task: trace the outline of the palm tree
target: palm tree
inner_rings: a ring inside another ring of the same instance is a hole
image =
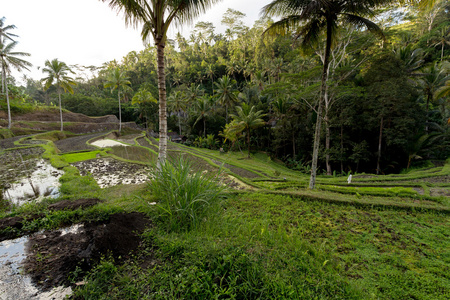
[[[438,32],[439,33],[432,38],[433,42],[432,46],[441,48],[441,55],[440,59],[441,63],[443,61],[444,51],[445,46],[448,45],[450,46],[450,27],[448,26],[442,26]]]
[[[188,105],[194,105],[198,98],[204,95],[204,91],[201,87],[200,85],[195,85],[194,83],[190,83],[192,84],[187,88],[186,89],[186,94],[185,92],[186,100]]]
[[[18,42],[12,42],[6,45],[6,44],[0,41],[0,51],[1,69],[3,76],[4,83],[4,87],[6,92],[7,105],[8,115],[8,129],[10,129],[12,124],[11,117],[10,104],[9,100],[8,87],[6,83],[7,76],[10,71],[11,66],[19,71],[22,69],[30,70],[26,67],[31,67],[32,64],[18,57],[29,56],[31,55],[29,53],[19,52],[13,52],[14,49]]]
[[[111,7],[124,12],[126,24],[136,25],[143,24],[141,36],[145,42],[152,35],[157,51],[157,67],[159,98],[159,121],[160,135],[159,144],[158,165],[165,162],[167,154],[167,121],[166,92],[164,51],[167,39],[167,32],[173,22],[177,25],[190,22],[219,0],[151,0],[101,0],[104,2],[108,2]]]
[[[17,37],[17,35],[9,33],[8,31],[9,31],[16,28],[16,26],[14,25],[5,25],[5,17],[1,17],[3,18],[0,18],[0,42],[2,43],[7,39],[11,40],[9,41],[14,41],[13,38],[13,37]]]
[[[127,86],[131,84],[131,83],[125,75],[125,71],[120,71],[120,68],[116,68],[110,72],[107,78],[107,82],[104,85],[105,88],[111,88],[111,92],[113,92],[116,88],[118,92],[119,114],[119,135],[121,132],[121,126],[122,128],[121,119],[121,101],[120,96],[121,90],[122,90]]]
[[[49,75],[41,80],[46,83],[44,83],[44,90],[46,90],[56,82],[57,89],[59,102],[60,118],[61,125],[60,130],[63,131],[63,121],[61,99],[61,87],[65,92],[74,93],[72,86],[76,85],[73,78],[68,76],[69,73],[74,73],[67,65],[66,63],[62,62],[57,59],[53,59],[52,61],[46,60],[45,63],[45,68],[41,71]]]
[[[225,75],[216,82],[215,83],[217,90],[215,90],[215,94],[217,95],[219,103],[226,108],[226,123],[228,123],[228,113],[229,107],[230,107],[238,101],[237,96],[234,89],[236,82],[235,80],[231,80],[228,76]]]
[[[250,158],[250,136],[251,130],[265,125],[265,121],[262,119],[265,115],[262,110],[255,111],[256,107],[248,105],[245,103],[243,103],[242,106],[237,106],[236,109],[237,115],[232,115],[233,121],[240,130],[242,132],[246,132],[248,151],[248,158]]]
[[[206,68],[206,70],[205,72],[207,77],[211,80],[212,85],[212,89],[213,91],[214,81],[214,77],[216,73],[216,71],[213,64],[208,64]]]
[[[178,120],[179,134],[180,136],[181,134],[181,116],[185,111],[187,107],[186,99],[183,96],[182,92],[180,91],[175,91],[175,92],[171,94],[168,98],[168,106],[170,110],[177,113]]]
[[[314,190],[316,178],[322,118],[322,110],[327,90],[327,85],[331,48],[339,26],[345,23],[366,27],[371,31],[383,37],[381,29],[374,23],[362,16],[368,15],[373,16],[372,8],[378,5],[389,2],[389,0],[351,0],[347,1],[335,0],[274,0],[263,8],[262,11],[264,17],[281,17],[282,19],[272,24],[266,31],[266,33],[273,34],[283,33],[292,28],[299,29],[299,34],[302,38],[302,45],[305,46],[318,42],[321,31],[325,31],[326,38],[321,83],[320,95],[317,112],[317,118],[314,139],[311,173],[309,188]]]
[[[157,101],[153,96],[151,92],[149,91],[144,87],[140,87],[138,91],[136,92],[132,98],[132,104],[138,104],[140,108],[141,112],[141,114],[144,113],[145,115],[146,125],[147,130],[148,128],[148,104],[153,103],[157,103]]]
[[[450,80],[447,80],[444,85],[437,89],[434,94],[434,99],[437,99],[450,96]]]
[[[418,80],[418,82],[423,91],[423,93],[426,99],[426,125],[425,129],[428,134],[429,127],[429,109],[430,103],[433,99],[433,97],[438,89],[442,86],[449,77],[445,75],[443,68],[441,68],[436,64],[434,64],[425,69],[423,74],[419,74],[422,76]]]
[[[1,17],[3,18],[0,18],[0,44],[4,44],[6,40],[7,39],[8,39],[13,42],[14,42],[13,37],[17,37],[17,35],[9,33],[8,31],[9,31],[16,28],[15,25],[5,25],[5,17]],[[6,92],[5,91],[6,79],[6,74],[4,74],[2,69],[2,93]]]
[[[213,111],[211,103],[212,102],[210,97],[208,96],[203,96],[199,98],[198,98],[193,109],[195,110],[198,115],[198,116],[193,126],[195,126],[201,119],[203,122],[203,136],[206,137],[206,119],[211,115]]]

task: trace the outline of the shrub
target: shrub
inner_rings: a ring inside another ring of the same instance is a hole
[[[160,220],[166,226],[168,230],[188,230],[197,227],[204,220],[216,213],[224,196],[225,187],[220,185],[217,179],[218,174],[214,177],[198,172],[194,173],[188,160],[181,158],[174,161],[167,161],[158,167],[153,167],[150,173],[151,179],[149,185],[153,195],[157,198],[158,204],[155,206],[159,213]]]

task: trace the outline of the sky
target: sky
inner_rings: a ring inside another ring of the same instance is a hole
[[[98,66],[115,59],[119,61],[130,51],[139,51],[144,49],[139,29],[126,28],[122,15],[118,15],[105,3],[95,0],[3,0],[1,6],[0,17],[5,17],[5,25],[14,25],[18,28],[10,32],[19,36],[16,40],[18,44],[14,51],[31,53],[31,57],[24,58],[33,64],[30,72],[23,69],[22,73],[13,72],[13,76],[20,82],[23,74],[34,79],[40,79],[45,76],[38,67],[42,68],[46,60],[57,58],[69,65]],[[245,24],[251,27],[258,18],[262,7],[272,0],[224,0],[210,9],[195,21],[207,21],[212,22],[216,28],[216,33],[224,33],[224,28],[220,22],[225,11],[230,8],[246,13]],[[174,37],[179,30],[184,36],[188,37],[193,26],[185,26],[181,28],[173,28],[169,33],[169,38]]]

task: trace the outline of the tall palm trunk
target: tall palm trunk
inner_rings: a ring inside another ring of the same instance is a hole
[[[380,166],[381,156],[382,141],[382,137],[384,121],[384,117],[382,116],[381,115],[380,126],[379,139],[378,150],[377,167],[376,174],[379,175],[381,170]]]
[[[320,142],[320,137],[322,121],[322,111],[323,105],[325,98],[327,85],[328,73],[329,59],[331,47],[332,35],[332,20],[327,20],[327,35],[325,51],[324,60],[324,64],[322,73],[321,92],[320,91],[319,105],[317,111],[317,118],[315,130],[312,161],[310,182],[309,185],[309,189],[314,189],[316,180],[318,159],[319,146]]]
[[[119,136],[121,133],[122,124],[121,119],[121,103],[120,94],[120,90],[118,91],[118,95],[119,111]]]
[[[155,41],[156,46],[157,50],[157,70],[158,78],[159,100],[159,143],[158,166],[159,166],[165,162],[167,155],[167,119],[166,96],[165,68],[164,55],[164,51],[165,45],[163,41],[163,37],[159,36]]]
[[[204,115],[203,118],[203,123],[204,127],[203,136],[206,137],[206,119]]]
[[[181,135],[181,112],[179,109],[178,114],[178,120],[179,132],[180,137]]]
[[[11,115],[10,104],[9,97],[8,88],[6,84],[6,77],[5,80],[5,87],[7,103],[8,117],[8,129],[11,129],[12,124]],[[3,68],[3,72],[5,75],[6,76],[5,70]]]
[[[226,124],[228,124],[228,105],[227,104],[225,105],[226,111]]]
[[[340,160],[341,170],[341,174],[343,174],[344,170],[343,163],[344,147],[343,134],[344,130],[343,125],[341,120],[341,125],[340,142]]]
[[[1,62],[2,64],[1,66],[2,72],[1,76],[2,74],[2,93],[5,93],[6,79],[6,72],[4,62],[2,58]]]
[[[247,132],[247,136],[248,152],[248,159],[250,159],[250,129],[248,129]]]
[[[325,119],[325,123],[326,129],[325,127],[326,135],[326,139],[325,144],[327,153],[326,154],[326,163],[327,175],[332,175],[332,171],[330,161],[330,155],[329,150],[330,152],[330,147],[331,141],[330,143],[331,138],[331,134],[330,129],[329,122],[328,118]]]
[[[60,131],[63,132],[63,123],[62,108],[61,97],[61,93],[59,85],[59,82],[58,84],[58,96],[59,102],[60,118]]]
[[[431,100],[433,96],[433,93],[432,95],[431,90],[427,91],[426,110],[426,125],[425,130],[428,135],[429,128],[428,123],[429,125],[429,105]]]
[[[295,136],[295,132],[296,131],[292,130],[292,137],[293,153],[293,157],[294,161],[296,157],[296,143]]]

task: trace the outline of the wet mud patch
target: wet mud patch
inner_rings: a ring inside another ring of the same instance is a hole
[[[20,232],[26,222],[29,222],[46,216],[42,214],[34,214],[26,216],[21,216],[7,217],[0,220],[0,242],[9,239],[15,238],[20,236],[24,234],[29,234],[33,232]],[[80,208],[85,208],[93,206],[101,202],[101,200],[94,198],[89,199],[65,200],[48,205],[48,209],[56,211],[65,210],[74,210]]]
[[[414,192],[415,191],[420,195],[424,195],[424,193],[425,193],[423,188],[419,187],[413,187]]]
[[[26,136],[18,136],[4,139],[0,139],[0,149],[8,149],[20,147],[23,147],[23,145],[15,145],[15,142],[27,137],[28,137],[32,136],[30,135]]]
[[[89,160],[74,163],[73,165],[78,168],[81,176],[92,175],[100,187],[102,188],[114,186],[120,184],[140,184],[145,183],[148,179],[148,169],[146,166],[118,161],[111,158],[103,158],[99,159]]]
[[[95,150],[97,149],[93,146],[87,144],[87,142],[91,139],[97,138],[105,135],[105,132],[90,134],[79,136],[72,137],[56,141],[54,143],[59,150],[63,153],[79,151],[91,150]]]
[[[116,139],[119,141],[128,144],[132,145],[136,145],[136,139],[142,136],[142,134],[140,133],[138,134],[130,134],[121,136]]]
[[[447,176],[440,176],[424,178],[413,180],[410,181],[412,182],[422,182],[439,183],[449,183],[450,181],[450,175],[445,175]]]
[[[22,216],[17,216],[4,218],[0,220],[0,242],[11,239],[19,237],[24,234],[30,233],[32,232],[25,232],[21,231],[25,223],[44,217],[44,215],[35,214],[24,217]]]
[[[450,188],[430,188],[430,195],[433,196],[439,197],[440,196],[450,197]]]
[[[122,262],[128,259],[138,249],[141,244],[140,236],[151,224],[148,218],[140,213],[118,213],[110,216],[109,221],[85,223],[68,231],[47,231],[31,236],[26,247],[27,257],[24,261],[24,270],[31,276],[32,282],[45,291],[56,286],[73,284],[68,277],[72,276],[72,280],[80,280],[84,274],[93,268],[99,262],[102,257],[112,257],[117,262]],[[75,270],[79,278],[73,278]]]
[[[63,173],[49,164],[47,161],[41,159],[39,160],[24,160],[21,156],[12,169],[8,169],[6,183],[4,183],[3,198],[7,200],[11,203],[19,206],[24,204],[33,200],[38,202],[45,197],[56,198],[59,194],[59,179]]]
[[[228,168],[230,171],[242,177],[251,178],[251,179],[255,178],[260,177],[259,175],[248,170],[238,167],[229,164],[225,164],[224,167]]]

